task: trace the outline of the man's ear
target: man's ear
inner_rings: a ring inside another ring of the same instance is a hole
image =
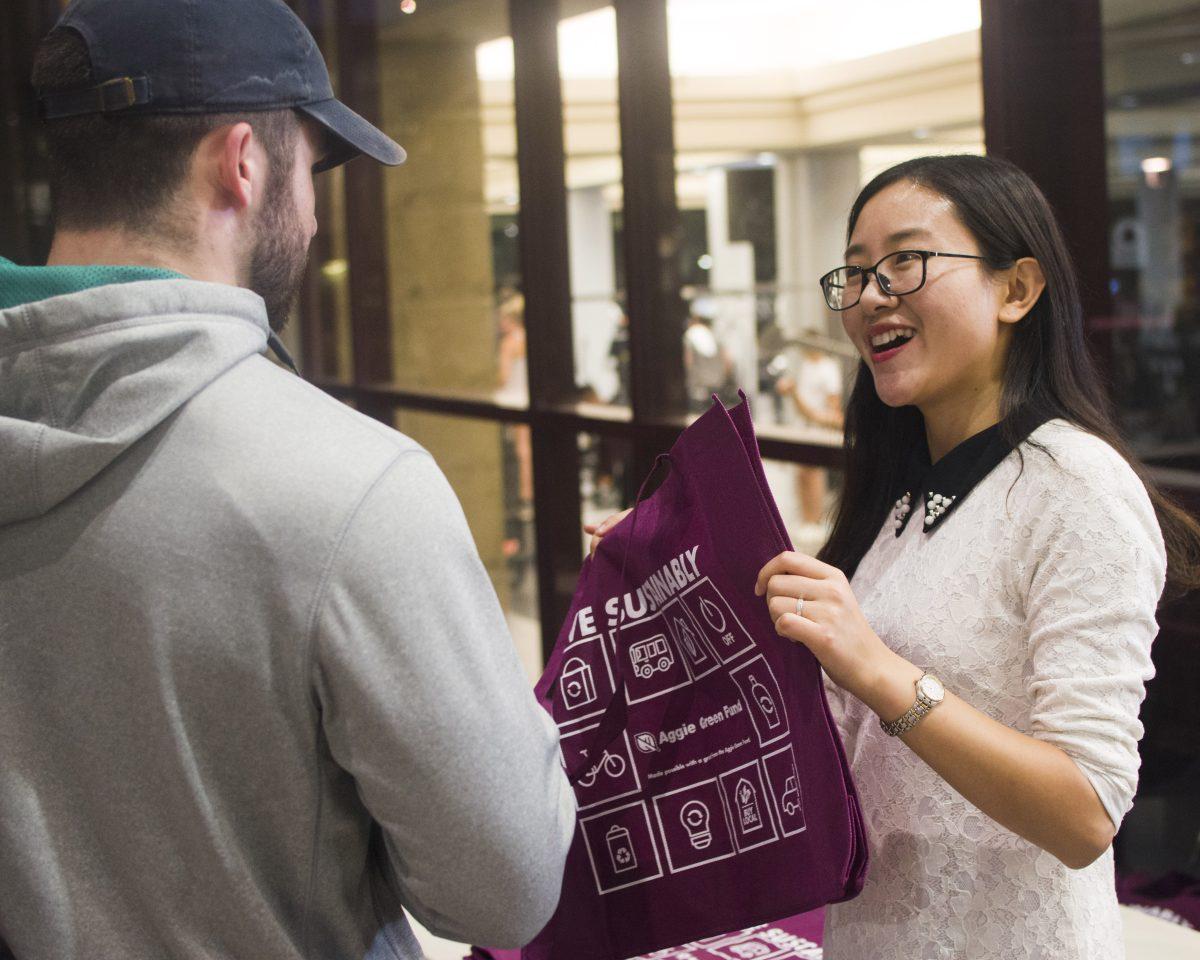
[[[1026,257],[1018,260],[1007,272],[1007,279],[1004,289],[1004,300],[1001,306],[998,317],[1002,323],[1016,323],[1025,317],[1033,307],[1045,289],[1046,284],[1043,271],[1037,260],[1031,257]]]
[[[229,126],[220,128],[212,134],[217,138],[214,152],[215,168],[213,172],[214,185],[226,204],[238,211],[248,208],[262,191],[265,180],[265,163],[260,159],[262,151],[256,150],[252,126],[246,122],[240,122]]]

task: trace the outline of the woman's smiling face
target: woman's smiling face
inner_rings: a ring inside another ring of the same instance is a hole
[[[859,303],[841,313],[845,331],[870,369],[880,400],[892,407],[915,405],[928,417],[931,410],[951,407],[961,401],[974,404],[984,395],[999,391],[1012,327],[998,316],[1005,300],[1005,285],[978,260],[934,257],[928,259],[926,283],[914,293],[895,297],[882,292],[873,274],[868,280]],[[910,181],[898,181],[883,189],[865,204],[856,223],[846,253],[846,264],[868,267],[897,250],[910,249],[977,255],[981,252],[973,235],[959,220],[948,198]],[[871,341],[892,330],[913,336],[906,342],[895,340],[876,350]]]

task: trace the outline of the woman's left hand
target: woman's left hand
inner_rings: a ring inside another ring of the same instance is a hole
[[[811,651],[834,682],[872,707],[878,685],[889,671],[894,672],[898,656],[887,647],[866,621],[845,575],[837,568],[800,553],[784,552],[769,561],[759,573],[755,590],[757,596],[766,595],[768,609],[780,636],[803,644]],[[803,599],[802,614],[797,615],[798,599]]]

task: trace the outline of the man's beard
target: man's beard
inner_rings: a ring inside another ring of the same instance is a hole
[[[258,219],[257,236],[251,251],[249,288],[264,299],[270,328],[276,332],[283,331],[302,285],[308,254],[308,241],[295,208],[294,200],[286,183],[270,185],[279,189],[270,189]]]

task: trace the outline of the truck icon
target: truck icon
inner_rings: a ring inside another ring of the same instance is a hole
[[[675,662],[675,656],[664,634],[659,634],[632,644],[629,650],[630,659],[636,676],[641,679],[648,679],[656,672],[668,670]]]
[[[790,776],[785,780],[784,789],[781,800],[781,806],[785,814],[790,817],[795,815],[801,809],[800,795],[796,776]]]

